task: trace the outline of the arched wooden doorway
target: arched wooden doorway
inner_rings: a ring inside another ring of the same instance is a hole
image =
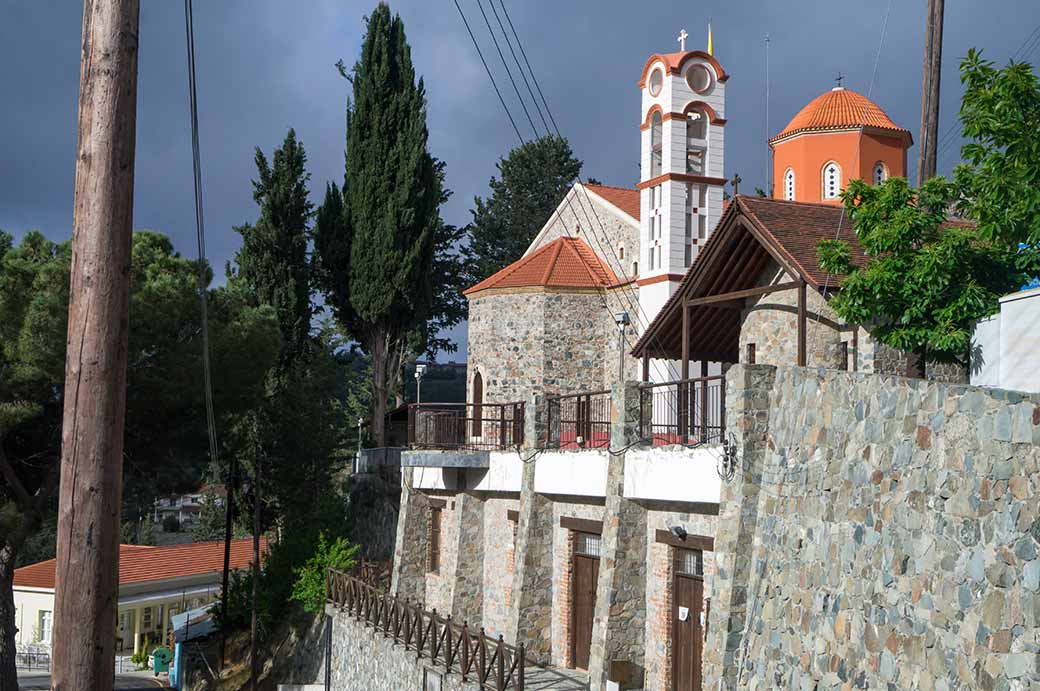
[[[472,437],[478,438],[482,436],[482,416],[483,394],[483,384],[481,372],[477,371],[473,377],[472,392],[472,417],[470,433]]]

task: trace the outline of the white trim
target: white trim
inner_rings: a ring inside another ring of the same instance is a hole
[[[216,593],[220,591],[221,587],[219,583],[215,583],[207,586],[181,589],[172,589],[120,598],[118,602],[118,607],[124,607],[134,605],[142,605],[150,602],[163,601],[163,602],[183,597],[187,598]]]
[[[39,593],[48,594],[55,594],[55,588],[22,586],[14,586],[12,590],[16,593],[21,592]]]
[[[583,220],[583,215],[580,207],[585,201],[576,199],[570,202],[572,195],[576,195],[578,187],[588,193],[589,198],[599,204],[600,207],[610,212],[636,229],[639,230],[639,221],[601,197],[593,190],[580,183],[575,183],[536,235],[522,256],[528,256],[538,247],[548,232],[563,216],[564,211],[568,211],[568,201],[572,206],[577,205],[574,211],[579,221]],[[590,232],[598,229],[589,229]]]
[[[1004,304],[1015,301],[1025,299],[1036,297],[1040,297],[1040,287],[1027,290],[1021,291],[1004,296],[999,299],[999,304]]]

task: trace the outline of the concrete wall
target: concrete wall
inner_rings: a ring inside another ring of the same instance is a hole
[[[728,418],[733,422],[739,465],[735,479],[724,487],[717,536],[705,688],[870,689],[1040,689],[1040,396],[899,378],[787,367],[737,367],[728,372]]]
[[[1000,313],[989,319],[979,322],[975,330],[971,379],[972,384],[983,386],[994,386],[1017,391],[1040,392],[1040,288],[1008,295],[1001,299]]]

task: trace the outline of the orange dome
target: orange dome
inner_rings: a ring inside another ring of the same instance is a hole
[[[891,131],[906,138],[908,145],[912,137],[909,131],[897,126],[881,108],[866,97],[854,91],[839,87],[826,92],[814,99],[801,110],[780,133],[769,140],[770,144],[803,132],[837,130],[860,127],[868,127]]]

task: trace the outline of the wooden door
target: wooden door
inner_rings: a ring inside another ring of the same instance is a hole
[[[588,669],[589,662],[599,569],[599,536],[577,532],[575,551],[573,558],[572,597],[572,659],[576,668]]]
[[[673,644],[672,648],[674,691],[692,691],[701,689],[701,678],[703,635],[701,616],[703,604],[703,582],[702,553],[695,550],[678,549],[675,562],[675,574],[673,582]]]

